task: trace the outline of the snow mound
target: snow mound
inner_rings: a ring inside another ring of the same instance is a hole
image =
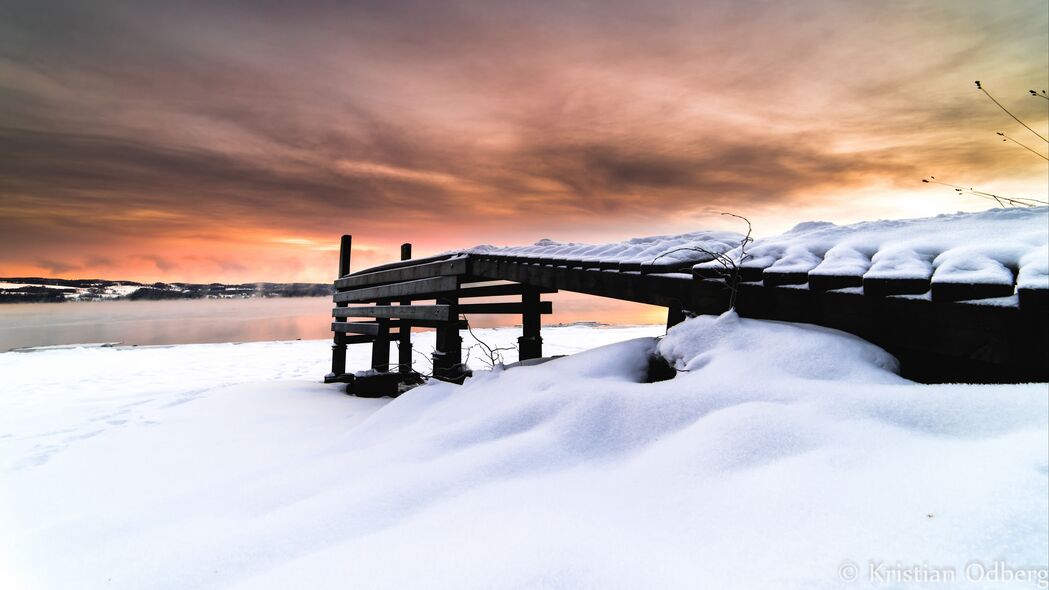
[[[710,230],[675,235],[665,235],[635,238],[621,242],[604,244],[562,243],[547,239],[541,240],[532,246],[493,247],[489,245],[473,247],[464,252],[476,254],[494,254],[548,259],[555,258],[584,261],[597,261],[634,263],[687,264],[713,258],[709,253],[721,254],[740,244],[744,236],[734,232]]]
[[[1010,283],[1014,269],[1019,268],[1020,275],[1037,274],[1038,270],[1024,271],[1029,264],[1042,268],[1046,263],[1045,247],[1049,240],[1049,207],[995,209],[976,213],[960,213],[919,219],[871,221],[842,226],[826,222],[805,222],[780,235],[756,240],[746,248],[748,258],[743,263],[744,267],[767,268],[773,272],[809,272],[873,278],[928,279],[931,275],[938,282]],[[697,268],[721,268],[717,261],[698,263]],[[736,247],[726,254],[735,260],[740,259],[740,249]]]
[[[675,326],[659,344],[658,352],[678,370],[692,372],[702,369],[708,372],[740,375],[748,380],[765,381],[786,377],[806,379],[894,383],[907,382],[898,376],[899,364],[895,358],[877,346],[850,334],[818,326],[739,318],[735,311],[729,311],[719,316],[701,316]],[[755,366],[754,359],[760,359],[760,366]],[[840,362],[844,355],[850,362]]]
[[[916,385],[895,375],[896,361],[875,346],[833,330],[725,316],[686,320],[663,338],[635,338],[533,366],[478,373],[461,386],[432,382],[387,403],[344,397],[336,385],[280,380],[257,384],[230,384],[229,377],[179,364],[190,349],[203,366],[239,366],[221,354],[238,354],[263,366],[259,347],[176,347],[148,350],[97,349],[0,356],[8,393],[0,396],[0,425],[15,425],[14,436],[0,437],[0,464],[0,575],[30,587],[359,588],[842,588],[841,564],[881,562],[965,568],[971,561],[1042,567],[1049,547],[1049,397],[1044,384],[998,386]],[[647,362],[658,353],[682,371],[669,381],[645,383]],[[51,372],[15,370],[27,361],[56,368]],[[287,359],[298,346],[289,345],[272,358]],[[62,363],[80,354],[91,357],[88,363]],[[192,375],[181,389],[172,373]],[[316,355],[328,346],[303,342]],[[24,460],[46,452],[44,463]],[[91,421],[74,420],[90,408]]]

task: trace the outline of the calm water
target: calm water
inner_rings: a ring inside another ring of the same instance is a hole
[[[330,338],[330,297],[259,299],[83,302],[50,304],[0,304],[0,352],[21,347],[110,342],[139,345],[314,339]],[[665,311],[661,308],[564,293],[545,296],[554,302],[554,316],[544,316],[544,323],[592,321],[614,324],[637,324],[665,322]],[[519,316],[478,316],[470,318],[471,325],[478,327],[508,326],[521,323]]]

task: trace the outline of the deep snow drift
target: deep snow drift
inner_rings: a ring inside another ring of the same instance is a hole
[[[706,252],[718,254],[725,252],[740,244],[744,236],[736,232],[713,230],[705,230],[682,234],[642,237],[608,244],[565,243],[544,239],[530,246],[516,246],[498,247],[490,245],[482,245],[465,250],[466,253],[508,255],[541,258],[564,258],[573,260],[648,263],[657,261],[668,264],[678,262],[685,264],[712,258]]]
[[[800,224],[782,235],[758,240],[747,247],[748,257],[742,265],[766,269],[771,272],[856,276],[869,278],[922,279],[932,278],[933,282],[1011,283],[1014,269],[1019,269],[1019,288],[1049,289],[1046,271],[1046,245],[1049,240],[1049,207],[993,209],[982,212],[947,214],[928,218],[872,221],[840,226],[826,222],[809,222]],[[739,261],[741,251],[738,246],[725,255]],[[700,263],[700,267],[713,266],[717,263]]]
[[[1018,288],[1049,289],[1049,207],[1041,207],[992,209],[983,212],[947,214],[926,218],[870,221],[841,226],[829,222],[807,221],[778,236],[761,237],[747,245],[743,266],[768,270],[775,273],[812,273],[818,275],[864,276],[868,278],[931,279],[935,282],[1011,283],[1016,269]],[[647,263],[696,263],[695,268],[721,270],[724,265],[707,253],[723,254],[732,260],[740,261],[742,234],[723,231],[699,231],[680,235],[637,238],[617,243],[593,245],[542,240],[531,246],[497,247],[486,245],[465,250],[470,253]]]
[[[432,383],[390,402],[345,397],[336,386],[310,382],[326,370],[327,342],[184,346],[130,350],[84,349],[0,354],[0,531],[0,587],[473,588],[866,588],[868,562],[955,568],[962,587],[967,563],[1001,561],[1014,568],[1044,567],[1049,545],[1049,406],[1045,384],[1003,386],[915,385],[894,374],[895,360],[876,347],[846,334],[816,327],[743,319],[730,315],[691,319],[657,341],[658,330],[545,329],[548,352],[560,341],[581,349],[597,340],[632,339],[535,366],[479,373],[462,386]],[[650,355],[663,355],[682,372],[669,381],[643,383]],[[859,565],[859,584],[842,582],[843,562]],[[509,342],[516,331],[483,331],[494,342]],[[988,585],[984,579],[971,587],[1036,587],[1030,582]],[[362,366],[367,347],[352,347],[355,365]]]

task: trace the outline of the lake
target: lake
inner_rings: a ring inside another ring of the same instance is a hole
[[[329,297],[302,298],[206,299],[159,301],[110,301],[0,305],[0,352],[23,347],[112,342],[135,345],[262,341],[330,338],[331,304]],[[661,323],[665,321],[665,309],[569,293],[558,293],[544,297],[554,302],[554,315],[544,317],[544,323],[566,323],[586,321],[626,325]],[[478,316],[468,318],[475,327],[513,326],[520,323],[519,316]]]

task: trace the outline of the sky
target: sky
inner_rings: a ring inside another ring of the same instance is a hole
[[[1044,0],[946,1],[755,0],[554,2],[308,1],[197,2],[0,0],[0,276],[97,277],[151,281],[330,281],[336,272],[339,235],[354,234],[353,269],[396,259],[399,243],[411,241],[417,255],[480,244],[515,245],[539,240],[601,242],[710,228],[741,229],[723,211],[748,216],[757,236],[773,235],[805,220],[848,222],[987,209],[993,203],[920,181],[927,176],[1004,195],[1047,199],[1048,162],[995,134],[1001,131],[1044,154],[1047,145],[1008,117],[973,86],[974,79],[1043,136],[1049,124],[1049,102],[1027,93],[1049,87],[1049,5]]]

